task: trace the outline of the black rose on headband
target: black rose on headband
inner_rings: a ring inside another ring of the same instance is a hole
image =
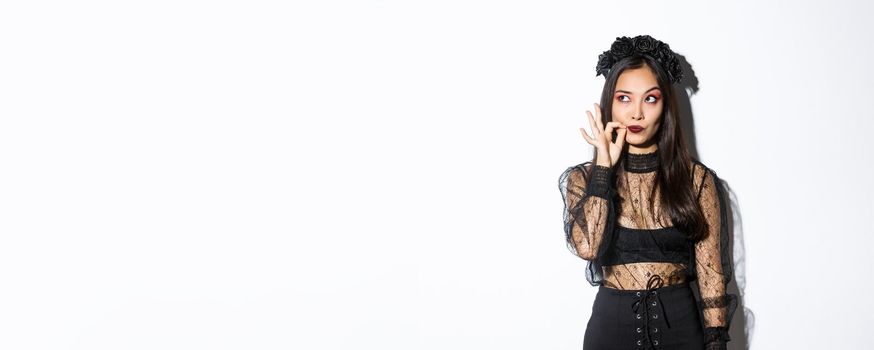
[[[633,51],[634,47],[632,46],[633,42],[627,37],[619,37],[611,46],[610,54],[617,57],[624,57],[630,55]]]
[[[643,35],[637,37],[633,39],[634,47],[637,52],[644,53],[649,53],[654,50],[654,48],[658,45],[658,41],[648,35]]]

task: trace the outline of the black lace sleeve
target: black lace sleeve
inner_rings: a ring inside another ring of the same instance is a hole
[[[727,293],[727,287],[733,277],[732,252],[730,245],[728,207],[729,203],[727,193],[721,181],[712,169],[703,167],[704,171],[698,193],[698,200],[708,225],[707,237],[695,244],[695,267],[697,275],[697,282],[701,298],[699,304],[703,317],[707,343],[724,343],[730,340],[728,333],[730,323],[737,305],[737,295]]]
[[[612,184],[614,173],[614,168],[585,162],[581,164],[567,168],[561,175],[559,179],[559,188],[562,195],[564,206],[564,230],[567,244],[577,256],[589,261],[587,269],[587,280],[593,285],[600,284],[603,280],[601,267],[597,260],[603,254],[606,243],[611,241],[614,221],[614,190]]]

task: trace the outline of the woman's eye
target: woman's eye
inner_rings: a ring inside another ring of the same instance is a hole
[[[650,95],[651,96],[647,96],[647,102],[654,103],[658,101],[658,99],[656,96]],[[622,102],[630,102],[624,98],[626,98],[629,97],[626,95],[622,95],[618,97],[618,100]],[[652,98],[652,100],[648,99],[651,98]]]

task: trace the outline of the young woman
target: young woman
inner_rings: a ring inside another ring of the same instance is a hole
[[[584,338],[584,350],[635,349],[726,349],[730,321],[737,305],[736,295],[727,293],[726,288],[733,275],[729,243],[726,193],[715,172],[690,155],[685,142],[672,85],[681,81],[682,72],[677,58],[668,45],[647,35],[632,38],[620,37],[600,56],[596,71],[606,77],[600,104],[594,104],[595,117],[587,110],[592,136],[581,127],[582,138],[594,147],[594,159],[565,169],[558,183],[564,202],[564,219],[567,244],[576,255],[587,261],[586,279],[598,289]],[[701,297],[697,301],[690,284],[695,280]]]

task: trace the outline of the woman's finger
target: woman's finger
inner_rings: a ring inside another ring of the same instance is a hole
[[[604,129],[604,133],[606,136],[608,142],[612,144],[612,139],[613,131],[616,125],[614,122],[608,122],[606,127]]]
[[[596,118],[595,117],[597,124],[599,130],[604,130],[605,126],[603,125],[601,121],[602,117],[600,107],[597,103],[594,103]]]
[[[586,141],[588,143],[594,146],[595,144],[593,140],[588,136],[584,128],[579,128],[580,131],[583,137]]]
[[[614,121],[612,121],[607,123],[607,125],[605,129],[605,134],[608,135],[608,142],[616,144],[614,143],[612,139],[613,134],[614,130],[619,129],[619,131],[624,130],[625,130],[625,126],[621,123]]]
[[[625,140],[627,132],[627,128],[622,127],[618,132],[617,139],[615,143],[621,150],[624,146]]]
[[[607,123],[607,125],[610,126],[612,125],[615,129],[622,129],[626,128],[625,125],[619,122],[613,121]]]
[[[595,120],[590,111],[587,110],[586,113],[587,113],[592,132],[595,139],[599,139],[600,137],[601,132],[600,132],[602,129],[598,127],[598,126]]]

